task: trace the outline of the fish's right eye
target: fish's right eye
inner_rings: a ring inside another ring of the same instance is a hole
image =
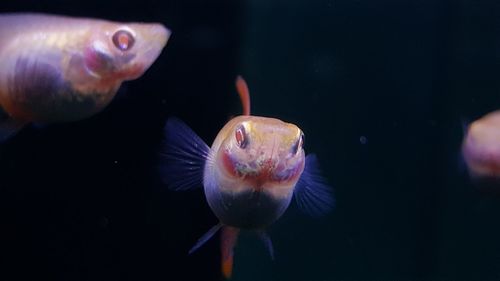
[[[235,131],[235,138],[238,146],[243,149],[246,148],[246,147],[248,143],[248,137],[244,126],[242,125],[241,125],[237,127]]]

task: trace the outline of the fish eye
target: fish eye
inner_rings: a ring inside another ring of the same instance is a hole
[[[244,126],[242,125],[240,125],[236,128],[235,133],[235,138],[238,146],[243,149],[246,148],[246,147],[248,143],[248,137]]]
[[[305,138],[304,134],[301,131],[299,137],[293,145],[291,149],[292,154],[295,155],[299,152],[302,148],[304,144]]]
[[[112,40],[116,48],[117,48],[122,51],[126,51],[131,49],[135,42],[135,40],[133,36],[129,31],[125,30],[120,30],[116,32],[115,32],[113,36],[112,35]]]

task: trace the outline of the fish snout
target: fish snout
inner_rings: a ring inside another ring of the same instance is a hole
[[[166,28],[163,24],[154,24],[151,26],[150,33],[150,37],[151,37],[153,41],[157,42],[158,46],[160,50],[164,48],[166,44],[170,37],[171,33],[170,29]]]
[[[135,72],[131,75],[134,79],[143,74],[156,60],[160,55],[162,51],[167,43],[171,33],[171,31],[162,24],[150,24],[147,29],[144,30],[144,36],[146,39],[139,49],[137,54],[133,62],[135,68]]]

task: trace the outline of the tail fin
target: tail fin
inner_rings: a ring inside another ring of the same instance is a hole
[[[239,232],[239,229],[233,227],[225,226],[222,228],[221,243],[221,265],[222,273],[225,279],[230,279],[232,275],[233,263],[233,249],[236,244]]]

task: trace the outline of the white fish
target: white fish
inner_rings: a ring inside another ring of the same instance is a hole
[[[121,23],[98,19],[80,18],[41,14],[0,14],[0,140],[4,139],[18,131],[22,126],[30,122],[45,123],[73,121],[83,119],[98,113],[109,104],[123,81],[136,79],[142,75],[157,58],[169,39],[170,31],[160,23]]]
[[[165,127],[165,143],[160,159],[160,170],[164,182],[173,190],[189,190],[203,185],[207,202],[220,222],[199,240],[190,252],[196,250],[222,228],[221,253],[222,274],[227,278],[231,278],[233,263],[233,249],[240,229],[255,230],[263,240],[273,257],[271,240],[265,232],[266,228],[279,218],[285,212],[294,196],[300,208],[307,213],[314,216],[323,215],[333,208],[334,201],[331,189],[320,174],[315,155],[306,156],[303,148],[304,134],[297,126],[274,118],[250,116],[250,101],[247,86],[243,79],[238,78],[237,85],[244,107],[244,115],[233,118],[221,130],[210,148],[186,125],[176,118],[169,119]]]

